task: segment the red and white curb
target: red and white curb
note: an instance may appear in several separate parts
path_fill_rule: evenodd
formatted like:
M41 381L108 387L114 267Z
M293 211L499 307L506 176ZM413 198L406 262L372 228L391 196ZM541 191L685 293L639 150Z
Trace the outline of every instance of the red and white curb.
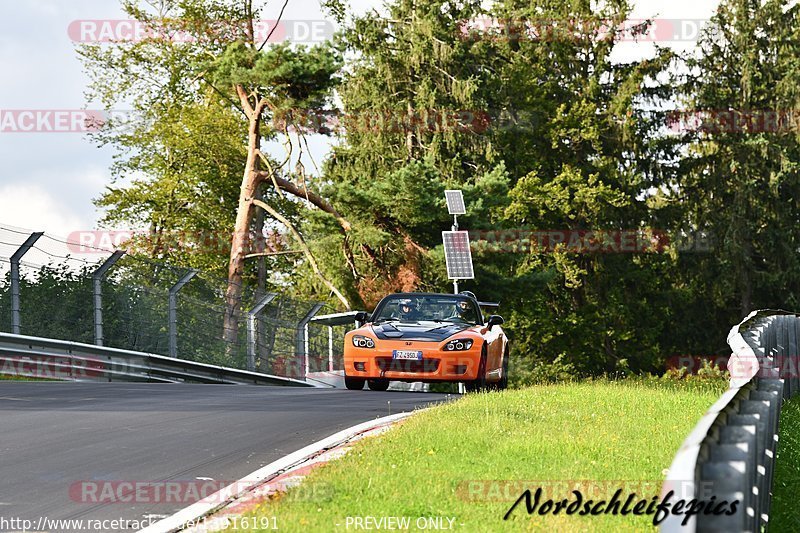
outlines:
M346 429L294 452L255 471L239 481L235 482L170 516L143 529L138 533L170 533L180 531L195 533L224 530L231 524L227 517L239 516L275 494L298 484L311 470L347 453L352 443L359 439L386 431L393 424L413 414L409 411L372 420Z

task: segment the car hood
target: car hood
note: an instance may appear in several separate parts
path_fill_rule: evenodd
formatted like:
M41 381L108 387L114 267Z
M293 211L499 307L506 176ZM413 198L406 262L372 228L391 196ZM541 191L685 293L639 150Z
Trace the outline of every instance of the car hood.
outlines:
M396 340L440 342L457 333L472 327L468 324L460 324L423 321L419 322L389 322L371 326L375 334L379 339L386 340Z

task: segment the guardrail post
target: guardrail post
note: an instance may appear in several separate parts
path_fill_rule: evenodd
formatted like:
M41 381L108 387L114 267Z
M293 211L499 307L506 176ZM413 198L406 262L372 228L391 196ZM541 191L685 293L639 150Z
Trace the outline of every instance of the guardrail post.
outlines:
M310 321L324 305L323 303L316 303L297 325L296 336L296 347L295 349L297 358L301 360L304 373L302 377L306 377L309 369L309 348L308 325Z
M256 345L257 347L256 336L256 319L258 314L262 311L264 307L272 301L277 295L276 293L267 293L264 297L263 296L248 313L247 327L248 345L248 350L247 369L251 371L255 371Z
M20 275L19 268L21 259L34 244L45 232L34 232L20 246L11 257L10 261L11 267L10 273L11 275L11 299L12 331L13 334L20 334L21 330L20 303Z
M126 252L122 250L116 250L93 272L94 316L94 345L103 346L103 327L102 304L102 281L109 270Z
M196 269L190 269L178 282L169 289L168 323L169 329L169 357L177 358L178 349L177 348L177 294L191 279L200 272Z

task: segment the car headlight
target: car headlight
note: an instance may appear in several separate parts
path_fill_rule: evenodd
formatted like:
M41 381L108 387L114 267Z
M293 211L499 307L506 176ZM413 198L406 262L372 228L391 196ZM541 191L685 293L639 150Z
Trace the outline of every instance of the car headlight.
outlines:
M455 339L446 343L443 349L446 351L460 351L467 350L471 348L473 344L473 339Z
M375 342L370 338L365 336L359 335L354 335L352 338L352 342L354 347L363 348L375 348Z

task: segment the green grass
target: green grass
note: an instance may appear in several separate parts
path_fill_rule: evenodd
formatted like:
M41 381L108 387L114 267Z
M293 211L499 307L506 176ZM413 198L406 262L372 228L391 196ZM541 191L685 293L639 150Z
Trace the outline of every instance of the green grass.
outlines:
M39 378L23 376L6 374L0 374L0 381L4 380L11 381L61 381L59 380L50 379L44 378Z
M518 390L470 395L458 401L421 412L384 435L358 442L346 456L311 473L304 484L263 505L246 517L252 520L273 517L282 531L356 531L355 527L347 528L347 517L407 516L413 519L430 516L455 517L455 531L509 531L532 530L576 531L611 531L653 529L651 516L602 516L528 515L523 502L506 522L503 516L524 488L512 484L509 496L498 501L470 501L468 481L482 480L522 482L533 490L545 481L597 480L608 481L607 498L616 488L645 486L640 496L649 499L658 494L663 476L680 444L706 410L728 385L724 381L672 382L650 379L618 382L601 381L539 386ZM554 500L569 497L569 488L552 495ZM643 484L626 484L641 479Z
M797 496L800 489L800 397L795 397L784 404L781 411L780 418L779 438L776 458L775 473L773 484L773 497L771 506L769 527L770 531L800 531L800 510L797 504Z

